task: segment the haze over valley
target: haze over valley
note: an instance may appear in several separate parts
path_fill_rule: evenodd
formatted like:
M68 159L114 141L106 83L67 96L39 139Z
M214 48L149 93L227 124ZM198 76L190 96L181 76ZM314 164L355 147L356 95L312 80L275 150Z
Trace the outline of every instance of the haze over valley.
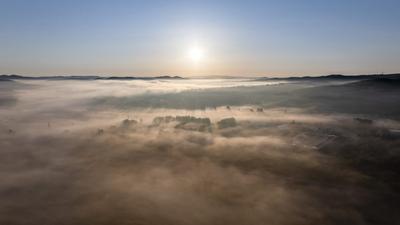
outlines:
M0 0L0 225L400 225L400 1L396 0L240 0Z
M1 173L0 184L0 224L54 224L60 221L64 224L266 224L343 224L395 224L399 219L397 212L399 196L398 170L400 161L399 83L398 76L353 80L333 79L329 81L249 79L178 79L122 80L43 80L17 79L0 82Z

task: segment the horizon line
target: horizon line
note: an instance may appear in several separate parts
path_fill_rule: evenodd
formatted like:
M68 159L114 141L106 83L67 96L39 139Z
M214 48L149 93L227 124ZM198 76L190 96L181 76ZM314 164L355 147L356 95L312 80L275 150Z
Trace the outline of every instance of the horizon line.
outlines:
M275 75L233 75L198 75L190 76L192 75L187 76L181 75L103 75L105 74L100 75L80 74L58 75L48 75L26 74L18 74L14 73L8 74L4 73L0 73L0 76L18 76L30 78L35 78L58 77L84 77L113 78L111 77L120 78L152 78L169 77L173 78L174 77L178 77L187 79L194 78L213 78L211 77L220 78L284 78L319 77L330 76L334 75L347 76L360 76L387 75L391 75L400 74L400 72L391 72L389 73L365 73L367 74L359 73L355 74L349 73L350 74L342 73L332 73L320 74L304 75L306 74L300 75L287 75L283 76Z

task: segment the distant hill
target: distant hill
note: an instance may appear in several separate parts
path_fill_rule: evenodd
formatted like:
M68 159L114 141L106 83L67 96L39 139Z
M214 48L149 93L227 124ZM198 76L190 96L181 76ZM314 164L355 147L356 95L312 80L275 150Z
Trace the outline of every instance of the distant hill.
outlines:
M312 111L320 113L343 113L382 116L390 118L400 119L400 107L398 107L400 100L400 79L393 77L391 78L374 78L366 80L362 80L344 84L336 85L324 85L296 90L276 104L276 106L285 107L299 107L308 108Z
M56 80L150 80L171 79L184 79L184 78L177 76L167 76L147 77L138 77L128 76L122 77L112 76L108 77L96 76L42 76L34 77L30 76L12 75L0 75L0 81L3 80Z
M112 76L114 77L98 77L97 80L151 80L168 79L184 79L183 77L177 76L166 76L148 77L118 77Z
M13 80L5 78L0 77L0 82L9 82Z
M273 78L265 77L257 79L258 80L262 81L269 80L274 80L305 81L351 81L377 79L377 78L382 79L384 78L389 79L400 79L400 73L396 73L394 74L381 74L359 75L349 75L333 74L331 75L313 76L289 77L278 77L280 78L275 77Z
M383 88L387 89L394 88L400 88L400 78L372 78L374 79L363 80L356 82L348 84L347 83L348 86L364 88Z

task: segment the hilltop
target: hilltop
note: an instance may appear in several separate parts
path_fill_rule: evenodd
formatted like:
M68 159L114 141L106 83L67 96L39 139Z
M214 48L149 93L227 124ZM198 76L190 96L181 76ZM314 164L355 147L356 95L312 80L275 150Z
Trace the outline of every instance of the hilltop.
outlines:
M400 73L395 73L391 74L380 74L358 75L351 75L333 74L329 75L313 76L302 76L280 77L263 77L258 79L256 79L260 81L271 80L279 80L300 81L349 81L377 79L400 79Z
M122 77L114 76L78 76L73 75L69 76L26 76L18 75L12 74L14 75L0 75L0 80L149 80L170 79L184 79L183 77L177 76L166 76L146 77L142 77L126 76Z

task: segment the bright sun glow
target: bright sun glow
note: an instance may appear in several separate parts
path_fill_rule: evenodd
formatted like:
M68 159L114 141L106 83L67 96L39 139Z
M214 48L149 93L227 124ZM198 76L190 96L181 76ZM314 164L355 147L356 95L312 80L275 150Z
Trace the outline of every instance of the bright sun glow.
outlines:
M198 47L193 47L189 50L188 54L190 59L195 62L199 62L203 60L205 55L204 54L204 50Z

